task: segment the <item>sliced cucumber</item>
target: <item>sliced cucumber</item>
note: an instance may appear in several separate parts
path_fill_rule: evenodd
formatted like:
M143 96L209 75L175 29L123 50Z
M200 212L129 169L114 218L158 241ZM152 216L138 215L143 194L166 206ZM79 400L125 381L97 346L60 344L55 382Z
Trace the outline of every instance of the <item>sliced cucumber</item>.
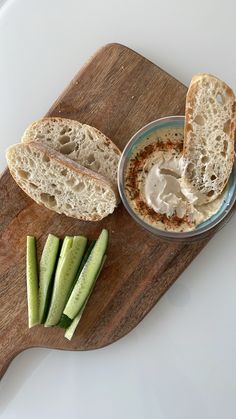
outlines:
M96 242L94 239L88 247L85 253L81 263L74 282L72 286L71 293L77 281L83 268L89 257Z
M67 328L64 336L69 340L71 340L78 325L80 321L85 308L92 292L95 285L96 281L99 276L104 265L106 258L106 254L103 258L102 262L100 267L93 285L87 298L83 306L80 311L76 316L72 322ZM69 319L66 315L67 319Z
M71 248L69 245L65 245L64 254L59 262L59 268L57 268L55 278L53 289L52 298L50 306L49 311L45 324L46 327L53 326L59 322L69 294L73 282L77 272L83 256L86 246L87 238L83 236L74 236Z
M39 322L43 324L46 318L49 306L51 295L53 283L53 275L55 271L56 264L60 242L59 238L51 234L49 234L44 247L41 258L39 266Z
M73 237L69 236L65 236L64 240L63 241L61 249L57 266L57 270L59 270L61 266L62 261L65 256L68 252L71 247L72 247L73 241Z
M33 327L39 323L39 312L38 289L38 280L37 265L36 246L36 242L35 237L31 236L27 236L26 253L26 268L27 290L28 314L28 324L29 328Z
M95 281L104 256L107 248L108 242L108 231L105 229L103 229L84 267L81 272L79 277L74 287L69 299L63 312L67 316L73 320L80 311L89 295Z
M56 273L55 271L54 279L56 276L58 277L62 262L70 249L71 249L73 242L73 237L69 236L65 236L62 245L58 261L56 268ZM53 282L52 280L52 287L49 298L47 310L44 311L46 311L46 315L42 322L44 323L46 320L48 314L50 303L50 299L52 295L53 285L54 280Z
M96 240L93 240L86 250L80 265L76 276L74 281L73 282L68 298L69 298L74 286L77 281L82 270L93 248L95 244ZM66 329L72 323L72 319L63 314L62 314L61 318L58 324L58 326Z
M60 320L58 324L57 325L62 328L65 329L67 329L71 324L73 320L69 318L69 317L62 313L61 319Z
M81 319L83 312L83 307L80 312L77 315L72 322L67 328L65 332L64 337L69 340L71 340L78 325ZM87 300L85 304L84 305L84 309L87 302Z

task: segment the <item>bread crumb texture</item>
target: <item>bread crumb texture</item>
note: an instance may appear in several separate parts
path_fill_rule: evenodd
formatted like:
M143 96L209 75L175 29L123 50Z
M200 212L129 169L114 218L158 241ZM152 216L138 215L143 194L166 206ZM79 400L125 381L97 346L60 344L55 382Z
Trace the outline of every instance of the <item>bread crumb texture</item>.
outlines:
M188 91L186 102L185 138L184 143L184 155L188 163L185 175L186 181L196 190L202 195L199 203L209 202L215 199L223 190L227 182L232 169L234 158L235 107L235 97L233 92L226 84L215 77L210 75L203 74L194 77Z
M53 148L74 161L87 168L106 177L117 187L117 169L121 153L114 143L103 134L95 128L85 124L82 124L76 121L62 118L43 118L30 125L26 130L22 138L22 142L31 142L29 141L39 142Z
M84 220L98 220L112 213L117 203L116 196L111 186L88 175L64 164L63 160L64 156L54 151L53 152L57 158L51 154L47 147L33 143L27 144L17 144L10 147L7 151L7 159L10 171L12 175L21 188L33 199L38 203L43 205L50 209L68 216Z

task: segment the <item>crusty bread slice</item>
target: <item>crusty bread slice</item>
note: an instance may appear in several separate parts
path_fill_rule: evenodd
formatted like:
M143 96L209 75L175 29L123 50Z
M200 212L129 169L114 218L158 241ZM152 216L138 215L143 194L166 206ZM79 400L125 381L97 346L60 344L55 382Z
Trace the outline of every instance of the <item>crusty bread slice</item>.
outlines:
M62 118L43 118L31 124L26 130L22 138L22 142L36 141L51 147L60 152L81 165L105 176L112 181L113 185L117 185L117 169L121 153L114 143L103 134L95 128L85 124L82 124L74 120Z
M50 209L68 216L88 221L100 220L109 214L113 212L118 202L118 197L115 189L112 183L102 176L88 169L82 167L78 164L53 149L39 143L32 142L27 144L18 144L11 146L7 149L6 156L9 168L13 177L20 187L34 200Z
M234 135L236 123L236 119L235 96L232 90L222 81L212 75L203 73L193 77L188 90L186 101L184 142L183 156L188 163L185 170L184 179L185 184L191 188L198 196L197 204L202 204L212 201L218 197L225 187L231 173L234 159Z

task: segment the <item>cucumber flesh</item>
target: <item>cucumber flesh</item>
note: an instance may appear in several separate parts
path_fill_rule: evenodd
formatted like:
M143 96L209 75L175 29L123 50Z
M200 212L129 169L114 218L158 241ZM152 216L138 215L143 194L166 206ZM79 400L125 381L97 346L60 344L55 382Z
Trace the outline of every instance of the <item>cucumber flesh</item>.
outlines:
M38 290L38 278L37 265L36 246L36 242L35 237L31 236L27 236L26 251L26 269L27 291L28 315L28 324L29 328L33 327L39 323L39 313Z
M77 281L84 266L87 261L87 260L89 257L96 242L96 239L95 241L94 239L88 247L85 253L76 276L73 286L74 288L74 286ZM72 291L73 287L71 290Z
M93 249L84 267L81 272L63 312L67 316L73 320L80 311L89 295L95 281L104 256L107 248L108 242L108 231L105 229L103 229L93 248Z
M86 246L87 242L87 238L83 236L74 236L72 245L66 252L59 262L59 267L56 271L55 279L53 289L52 298L47 318L45 324L46 327L53 326L59 322L64 308L73 282L77 272L83 256Z
M50 299L52 290L53 280L53 275L55 271L56 264L60 242L59 238L51 234L49 234L44 247L41 258L39 266L39 322L43 324L46 319L47 313L49 306Z
M101 265L98 272L92 288L91 289L89 295L86 300L83 306L80 311L76 316L70 325L68 326L64 335L68 340L71 340L78 325L80 321L85 308L92 292L95 285L96 281L99 276L104 265L106 258L106 254L103 258ZM69 319L68 316L67 319Z
M73 237L69 236L65 236L62 244L60 252L59 257L56 268L56 271L53 279L57 276L60 270L62 262L64 259L66 255L72 246L73 242ZM45 316L43 316L42 323L45 323L49 310L50 304L50 300L52 296L53 286L53 282L55 281L52 281L51 286L52 284L52 290L51 288L50 293L47 304L47 310L45 310Z
M81 309L81 310L74 319L70 325L66 330L64 336L66 339L71 340L78 325L81 319L83 313L83 309ZM84 307L86 304L85 302L85 304Z
M57 267L56 269L59 270L61 266L62 261L65 256L68 252L71 247L72 247L73 241L73 237L67 236L66 235L63 241L60 253L58 262Z
M96 240L93 240L86 250L80 265L76 276L74 281L73 282L70 293L68 297L68 299L70 295L76 282L77 282L79 276L88 258L95 244ZM58 324L58 326L66 329L72 322L72 319L63 314L62 314L61 318Z

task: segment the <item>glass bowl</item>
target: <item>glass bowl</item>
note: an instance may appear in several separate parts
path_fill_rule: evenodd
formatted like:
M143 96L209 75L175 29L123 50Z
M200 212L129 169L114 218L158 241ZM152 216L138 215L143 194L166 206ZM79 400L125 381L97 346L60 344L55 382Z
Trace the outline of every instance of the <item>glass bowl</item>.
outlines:
M130 140L123 151L119 162L118 171L118 188L123 203L126 209L135 221L148 231L166 240L177 240L177 241L206 238L209 233L213 234L217 230L223 226L228 220L232 214L232 210L236 199L236 163L235 160L228 184L228 188L223 202L218 212L202 223L197 226L193 231L181 232L177 232L162 230L145 222L133 209L130 205L125 190L125 176L127 165L134 152L135 148L143 142L144 142L146 137L162 128L184 128L184 116L169 116L154 121L146 125L137 132Z

